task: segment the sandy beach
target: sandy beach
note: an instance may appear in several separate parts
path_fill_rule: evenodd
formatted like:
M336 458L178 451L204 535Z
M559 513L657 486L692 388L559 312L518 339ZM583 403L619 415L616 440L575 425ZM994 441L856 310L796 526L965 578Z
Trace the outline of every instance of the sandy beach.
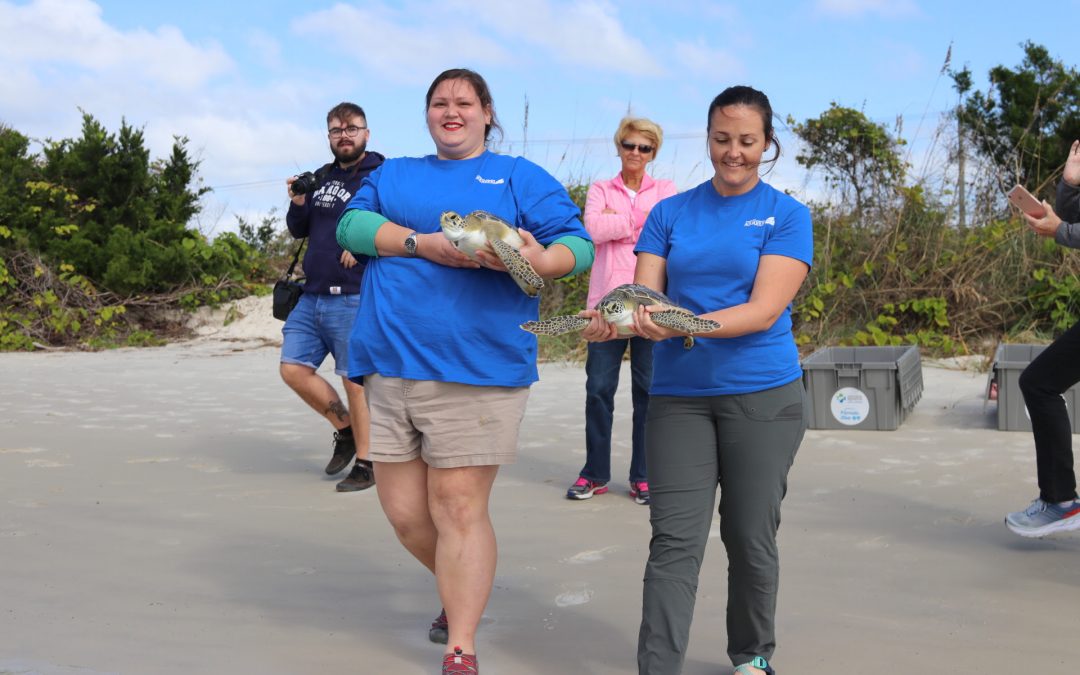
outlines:
M0 355L0 675L436 673L442 647L427 642L427 627L440 608L432 579L399 545L380 511L375 491L339 495L322 469L330 453L330 430L287 389L277 375L276 323L266 312L229 327L209 326L197 340L157 348ZM780 535L782 573L775 666L784 675L847 673L1070 673L1080 664L1080 641L1072 636L1071 613L1080 603L1080 533L1027 541L1008 532L1001 519L1037 496L1031 435L996 431L995 404L983 402L986 374L925 363L923 398L897 432L809 431L792 472ZM501 550L497 578L479 638L483 674L633 673L642 578L649 536L648 510L628 498L630 388L624 385L617 402L612 492L581 503L562 497L584 459L584 370L579 367L547 363L531 393L518 462L501 470L491 504ZM724 653L725 557L715 524L699 590L685 675L726 675L732 671Z

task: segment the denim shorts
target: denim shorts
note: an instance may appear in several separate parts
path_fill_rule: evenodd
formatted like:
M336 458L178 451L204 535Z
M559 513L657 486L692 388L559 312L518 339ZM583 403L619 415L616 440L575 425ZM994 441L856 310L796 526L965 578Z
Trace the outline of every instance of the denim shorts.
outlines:
M335 362L335 373L347 377L349 336L359 308L359 294L332 295L303 293L282 328L283 342L280 362L307 366L317 370L328 354L332 354Z

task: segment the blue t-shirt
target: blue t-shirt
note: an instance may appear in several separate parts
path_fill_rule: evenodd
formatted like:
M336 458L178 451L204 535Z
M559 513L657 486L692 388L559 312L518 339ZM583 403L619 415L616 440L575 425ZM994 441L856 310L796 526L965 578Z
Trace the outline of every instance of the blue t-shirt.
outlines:
M666 259L667 294L674 302L700 315L748 302L762 255L782 255L811 264L813 251L812 224L808 208L762 181L746 194L723 198L708 181L688 191L662 201L651 211L634 251L653 254ZM790 304L768 330L733 338L698 338L693 349L684 350L682 337L657 342L654 349L654 371L651 393L658 395L703 396L749 393L783 385L802 377L799 356L791 330Z
M526 296L507 273L484 269L452 268L421 258L390 256L370 259L363 279L360 308L350 339L348 373L353 378L373 373L391 377L494 386L527 386L537 380L537 337L519 328L520 323L538 318L539 299ZM590 240L580 220L580 211L559 182L538 166L526 159L487 152L478 157L464 160L441 160L435 157L389 159L366 179L347 208L377 212L395 223L422 233L441 233L440 216L445 210L464 214L483 209L532 234L544 246L565 235Z

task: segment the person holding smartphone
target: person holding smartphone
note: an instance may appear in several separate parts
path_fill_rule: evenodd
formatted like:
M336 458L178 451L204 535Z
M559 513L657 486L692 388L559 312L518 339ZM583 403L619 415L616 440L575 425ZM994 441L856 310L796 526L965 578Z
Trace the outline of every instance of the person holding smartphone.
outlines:
M1021 374L1019 384L1031 420L1035 446L1039 496L1024 510L1007 514L1005 522L1010 530L1024 537L1040 537L1056 532L1080 529L1080 503L1077 499L1071 425L1063 394L1080 380L1080 321L1059 337L1033 360ZM1071 146L1057 191L1056 209L1044 202L1045 215L1038 217L1023 213L1023 217L1036 235L1053 238L1058 244L1072 248L1080 248L1080 139Z

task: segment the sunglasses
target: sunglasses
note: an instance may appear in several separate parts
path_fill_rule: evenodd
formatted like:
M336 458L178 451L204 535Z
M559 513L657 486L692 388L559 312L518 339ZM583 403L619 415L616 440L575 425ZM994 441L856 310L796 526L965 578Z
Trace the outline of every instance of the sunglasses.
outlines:
M653 153L654 147L650 145L629 143L631 142L624 141L619 144L625 151L632 151L636 148L641 154L648 154Z

